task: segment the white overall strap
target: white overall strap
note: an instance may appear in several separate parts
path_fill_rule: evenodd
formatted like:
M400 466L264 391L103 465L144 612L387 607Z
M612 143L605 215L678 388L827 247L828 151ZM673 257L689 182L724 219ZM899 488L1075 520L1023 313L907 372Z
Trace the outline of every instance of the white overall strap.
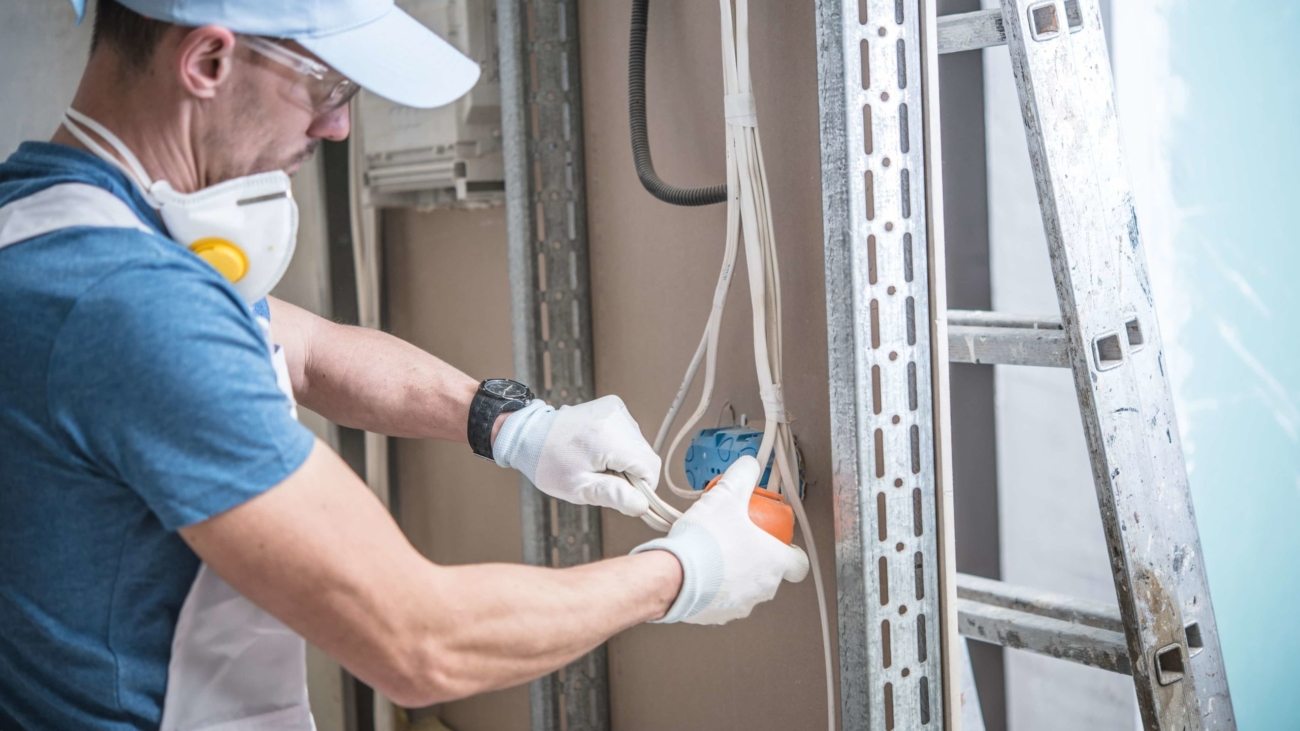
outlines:
M153 233L124 201L105 189L82 183L65 183L55 185L0 207L0 249L63 229L77 227L124 228Z
M305 644L302 638L272 616L250 602L203 563L181 609L174 634L160 731L311 731L315 728L309 705L306 684Z
M239 594L205 565L201 565L180 612L173 638L161 727L165 731L313 731L315 727L306 696L305 642L297 634ZM76 227L131 229L154 233L124 201L105 189L81 183L58 184L0 207L0 250L59 230ZM284 355L279 346L270 343L277 383L289 398L289 409L295 409ZM269 324L258 317L263 334L269 338Z
M307 695L304 639L238 593L204 564L200 569L182 607L173 638L161 731L311 731L315 729ZM260 316L256 319L270 346L278 385L288 398L290 411L297 414L283 349L270 341L270 323Z

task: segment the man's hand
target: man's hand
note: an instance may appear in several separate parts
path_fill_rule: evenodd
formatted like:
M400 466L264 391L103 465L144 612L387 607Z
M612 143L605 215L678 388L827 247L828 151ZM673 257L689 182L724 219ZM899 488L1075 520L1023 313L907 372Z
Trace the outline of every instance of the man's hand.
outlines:
M555 409L538 400L507 418L494 441L493 452L498 465L519 470L539 489L549 495L574 504L609 507L631 517L639 517L649 509L649 502L643 490L653 492L658 483L662 462L646 441L621 399L616 396L607 396L587 403Z
M802 549L787 545L765 532L751 521L748 514L749 501L760 475L758 461L746 455L733 464L714 488L708 492L676 522L666 537L653 540L634 549L633 554L654 550L665 550L675 554L684 569L682 587L675 602L660 622L685 622L697 624L721 624L748 616L755 605L773 599L782 580L801 582L809 570L808 560Z

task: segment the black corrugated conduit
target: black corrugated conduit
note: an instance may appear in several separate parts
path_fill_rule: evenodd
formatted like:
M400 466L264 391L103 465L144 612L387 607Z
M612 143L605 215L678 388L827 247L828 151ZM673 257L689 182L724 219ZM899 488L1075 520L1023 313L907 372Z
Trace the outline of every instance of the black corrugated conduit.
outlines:
M654 169L651 155L646 115L645 65L646 53L647 21L649 0L633 0L629 52L629 111L632 146L636 171L641 182L647 191L660 200L673 205L684 206L700 206L722 203L727 200L726 184L692 188L685 188L672 185L659 178Z

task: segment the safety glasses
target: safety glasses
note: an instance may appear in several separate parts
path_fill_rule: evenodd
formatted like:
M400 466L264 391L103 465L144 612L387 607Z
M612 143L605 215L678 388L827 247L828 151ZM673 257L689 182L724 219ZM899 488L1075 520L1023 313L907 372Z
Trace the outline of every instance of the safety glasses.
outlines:
M349 102L361 90L357 84L324 64L307 57L275 42L257 36L240 36L241 42L250 50L307 77L313 111L317 114L323 114L336 110Z

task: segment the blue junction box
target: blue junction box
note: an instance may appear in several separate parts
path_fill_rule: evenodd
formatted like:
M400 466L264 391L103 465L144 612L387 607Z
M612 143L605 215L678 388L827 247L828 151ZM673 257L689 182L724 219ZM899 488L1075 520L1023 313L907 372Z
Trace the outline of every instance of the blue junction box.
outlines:
M690 488L701 491L716 476L722 473L740 457L745 455L756 457L762 440L762 432L754 429L738 426L702 429L692 440L684 458L684 468ZM767 487L774 459L770 458L759 483L759 487Z

